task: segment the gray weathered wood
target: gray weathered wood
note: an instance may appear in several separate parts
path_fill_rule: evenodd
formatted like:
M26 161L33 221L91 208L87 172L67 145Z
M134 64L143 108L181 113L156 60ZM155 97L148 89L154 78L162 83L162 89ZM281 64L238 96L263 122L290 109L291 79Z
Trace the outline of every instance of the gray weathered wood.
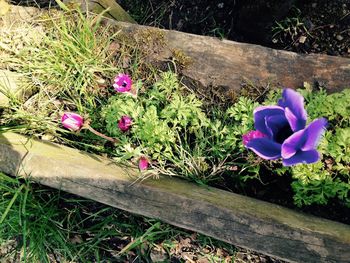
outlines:
M350 86L350 59L346 58L316 54L305 55L281 50L276 50L256 45L236 42L209 37L190 34L176 31L162 30L144 26L136 25L120 22L113 22L126 32L137 37L143 33L151 32L155 36L163 34L165 46L155 48L154 52L149 52L149 57L151 61L168 61L174 57L174 50L180 50L187 57L189 62L181 71L183 75L200 83L203 87L212 86L222 86L227 87L232 90L239 90L243 79L248 79L252 81L258 81L262 83L270 83L279 84L284 87L288 87L295 88L303 86L303 82L316 83L326 85L330 92L338 91Z
M0 170L8 174L27 176L40 183L104 203L131 212L160 219L173 225L199 232L233 244L248 248L292 262L349 262L350 256L350 226L302 214L276 205L235 194L210 187L206 188L175 178L163 178L159 180L147 180L141 183L133 184L137 171L130 169L123 169L105 159L62 146L28 139L26 137L11 133L0 134Z
M241 43L209 37L162 29L115 21L107 19L108 23L116 24L116 30L120 29L125 33L139 40L137 45L146 47L149 61L157 63L167 62L174 58L179 59L176 53L186 60L185 66L181 70L183 75L199 83L204 87L212 86L217 87L226 87L231 90L239 90L243 79L265 83L269 82L280 84L281 86L294 88L302 86L304 82L326 84L329 91L336 91L350 86L350 59L348 58L330 56L317 54L305 55L280 50L276 50L256 45ZM23 25L28 18L22 18L21 14L28 12L34 13L36 9L12 6L10 12L0 19L0 25L7 20L11 21L10 27L14 28L13 21L18 21L17 27ZM46 12L41 10L36 13Z
M8 133L0 135L0 170L13 175L29 176L34 180L46 185L73 193L128 211L160 219L171 224L203 233L236 245L242 246L287 260L299 262L350 262L350 226L297 213L282 207L212 188L204 188L173 178L165 178L133 184L137 171L130 169L123 169L102 158L82 153L66 147L30 140L18 135ZM135 37L149 36L162 37L163 45L154 45L154 52L148 52L148 59L154 62L165 62L174 57L174 51L180 51L190 59L181 71L185 76L199 82L204 86L226 86L231 89L238 90L243 79L277 82L284 86L297 87L304 81L312 82L316 80L328 84L333 91L350 85L350 66L349 59L319 55L298 55L294 53L274 50L254 45L246 44L177 32L163 30L117 22L116 26ZM25 9L12 7L12 16L7 18L11 25L13 17L23 17L14 15ZM4 16L0 21L4 23Z

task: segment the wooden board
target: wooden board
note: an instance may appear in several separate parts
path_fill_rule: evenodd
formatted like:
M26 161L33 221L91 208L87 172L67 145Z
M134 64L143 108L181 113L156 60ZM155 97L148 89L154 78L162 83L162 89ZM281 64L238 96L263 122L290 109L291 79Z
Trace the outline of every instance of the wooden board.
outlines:
M203 187L175 178L163 178L159 180L147 180L141 183L134 183L137 170L120 168L108 160L97 156L91 155L66 147L40 141L30 140L26 137L11 133L0 134L0 170L8 174L26 176L42 184L82 196L118 208L142 215L160 219L173 225L205 234L227 242L293 262L349 262L350 256L350 226L343 224L302 214L276 205L209 187Z
M241 43L209 37L196 35L175 31L160 29L106 19L109 24L115 24L117 28L139 40L137 44L146 47L149 61L157 63L169 63L169 61L182 59L186 60L185 66L181 69L181 73L186 77L201 85L205 88L209 86L218 87L223 87L228 90L239 90L243 79L247 79L254 82L278 84L282 87L296 88L302 86L304 82L324 84L331 91L337 91L350 86L350 59L346 58L316 54L308 55L298 54L280 50L276 50L256 45ZM0 18L0 25L10 27L6 30L13 30L34 21L46 11L33 8L11 6L11 11L4 16ZM97 1L91 1L90 8L94 9ZM104 0L100 3L106 4L109 0ZM0 64L0 68L6 68L6 65ZM7 26L6 21L10 21ZM33 28L37 30L37 26Z
M12 175L30 176L35 181L138 214L157 218L174 225L206 234L233 244L251 249L286 260L298 262L350 262L350 226L297 213L282 207L212 188L205 188L174 178L165 178L133 184L136 170L123 169L111 163L107 160L58 145L30 140L22 136L8 133L0 135L0 170ZM166 62L174 58L176 52L181 52L188 58L188 62L181 70L183 75L199 83L203 86L226 87L233 90L239 90L242 78L264 82L278 82L283 86L296 87L302 85L303 81L312 82L316 81L327 84L331 91L339 90L350 85L350 59L320 55L299 55L294 53L274 50L256 45L246 44L172 31L163 30L108 20L124 32L136 37L145 36L162 36L163 45L156 45L153 52L149 52L149 61ZM0 24L8 20L14 29L13 18L17 19L17 27L25 20L20 14L36 10L12 6L9 17L0 19Z
M164 30L143 26L120 22L110 22L116 24L125 32L135 35L149 35L151 31L154 36L163 34L166 45L162 48L155 49L154 52L149 52L151 60L160 61L168 61L174 58L174 51L181 51L188 59L189 63L181 71L183 75L199 83L204 87L210 86L219 87L225 87L232 90L239 90L243 79L247 79L254 82L279 84L282 87L286 87L295 88L302 87L304 82L315 83L326 85L330 92L338 91L350 86L350 59L341 57L330 56L318 54L307 55L272 49L257 45L242 43L203 36L196 35L175 31Z

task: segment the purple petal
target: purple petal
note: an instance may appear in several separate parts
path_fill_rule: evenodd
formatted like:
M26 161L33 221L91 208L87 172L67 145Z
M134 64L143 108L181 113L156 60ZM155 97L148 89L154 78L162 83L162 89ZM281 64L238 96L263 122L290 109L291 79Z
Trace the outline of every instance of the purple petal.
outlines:
M291 108L286 107L285 110L285 116L288 121L290 126L293 132L298 131L304 128L306 123L306 119L300 119L289 109Z
M309 151L299 151L289 159L283 159L283 165L286 166L290 166L302 163L311 164L309 163L314 163L318 161L320 157L318 152L315 150L311 150Z
M327 120L324 118L319 118L310 123L306 129L305 128L306 134L306 140L304 144L301 149L305 151L316 149L317 146L326 128L327 124Z
M290 158L297 152L301 149L305 142L307 138L307 136L306 129L304 129L294 133L286 139L283 143L281 148L281 152L282 158L288 159L289 158Z
M282 132L288 136L289 136L292 131L291 131L287 120L284 115L272 115L274 116L269 116L265 117L265 123L266 127L269 131L269 133L274 140L278 139L276 138L281 136L280 135Z
M257 107L254 111L254 121L255 129L258 130L264 134L272 136L271 131L266 125L266 117L279 116L283 116L285 119L284 114L284 110L282 107L276 106L259 106L261 107Z
M271 160L277 159L281 157L281 144L279 144L267 138L256 138L258 139L253 139L248 142L246 146L247 148L252 150L253 151L259 156L264 159Z
M286 117L293 131L297 131L305 128L307 118L307 114L305 109L304 108L304 100L303 96L299 93L291 89L284 89L283 92L282 96L283 98L278 101L278 105L284 108L285 108L286 113Z
M126 92L130 91L130 89L127 85L126 87L119 86L115 87L113 84L113 86L115 90L115 91L123 93Z
M118 121L118 126L120 130L124 132L130 129L132 125L132 121L131 117L130 117L126 115L125 116L121 116L123 117Z

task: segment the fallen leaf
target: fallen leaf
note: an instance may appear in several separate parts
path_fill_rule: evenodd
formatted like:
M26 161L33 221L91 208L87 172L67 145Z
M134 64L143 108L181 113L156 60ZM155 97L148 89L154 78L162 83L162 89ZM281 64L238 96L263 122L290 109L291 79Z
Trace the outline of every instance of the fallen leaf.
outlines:
M305 42L307 38L306 36L301 36L299 39L299 43L303 43L301 44L305 43Z
M165 250L163 249L152 249L150 255L150 259L151 257L152 262L165 262L168 258L168 256Z

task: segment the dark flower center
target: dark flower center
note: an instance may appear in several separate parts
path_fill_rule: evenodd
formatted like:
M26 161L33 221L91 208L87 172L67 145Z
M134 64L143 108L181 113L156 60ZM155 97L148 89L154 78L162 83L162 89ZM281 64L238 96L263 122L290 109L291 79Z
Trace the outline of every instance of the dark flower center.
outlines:
M122 86L122 87L126 87L127 86L127 82L125 81L123 81Z
M287 124L280 128L275 135L274 138L275 141L281 144L290 136L294 133L293 132L289 124L287 122Z

